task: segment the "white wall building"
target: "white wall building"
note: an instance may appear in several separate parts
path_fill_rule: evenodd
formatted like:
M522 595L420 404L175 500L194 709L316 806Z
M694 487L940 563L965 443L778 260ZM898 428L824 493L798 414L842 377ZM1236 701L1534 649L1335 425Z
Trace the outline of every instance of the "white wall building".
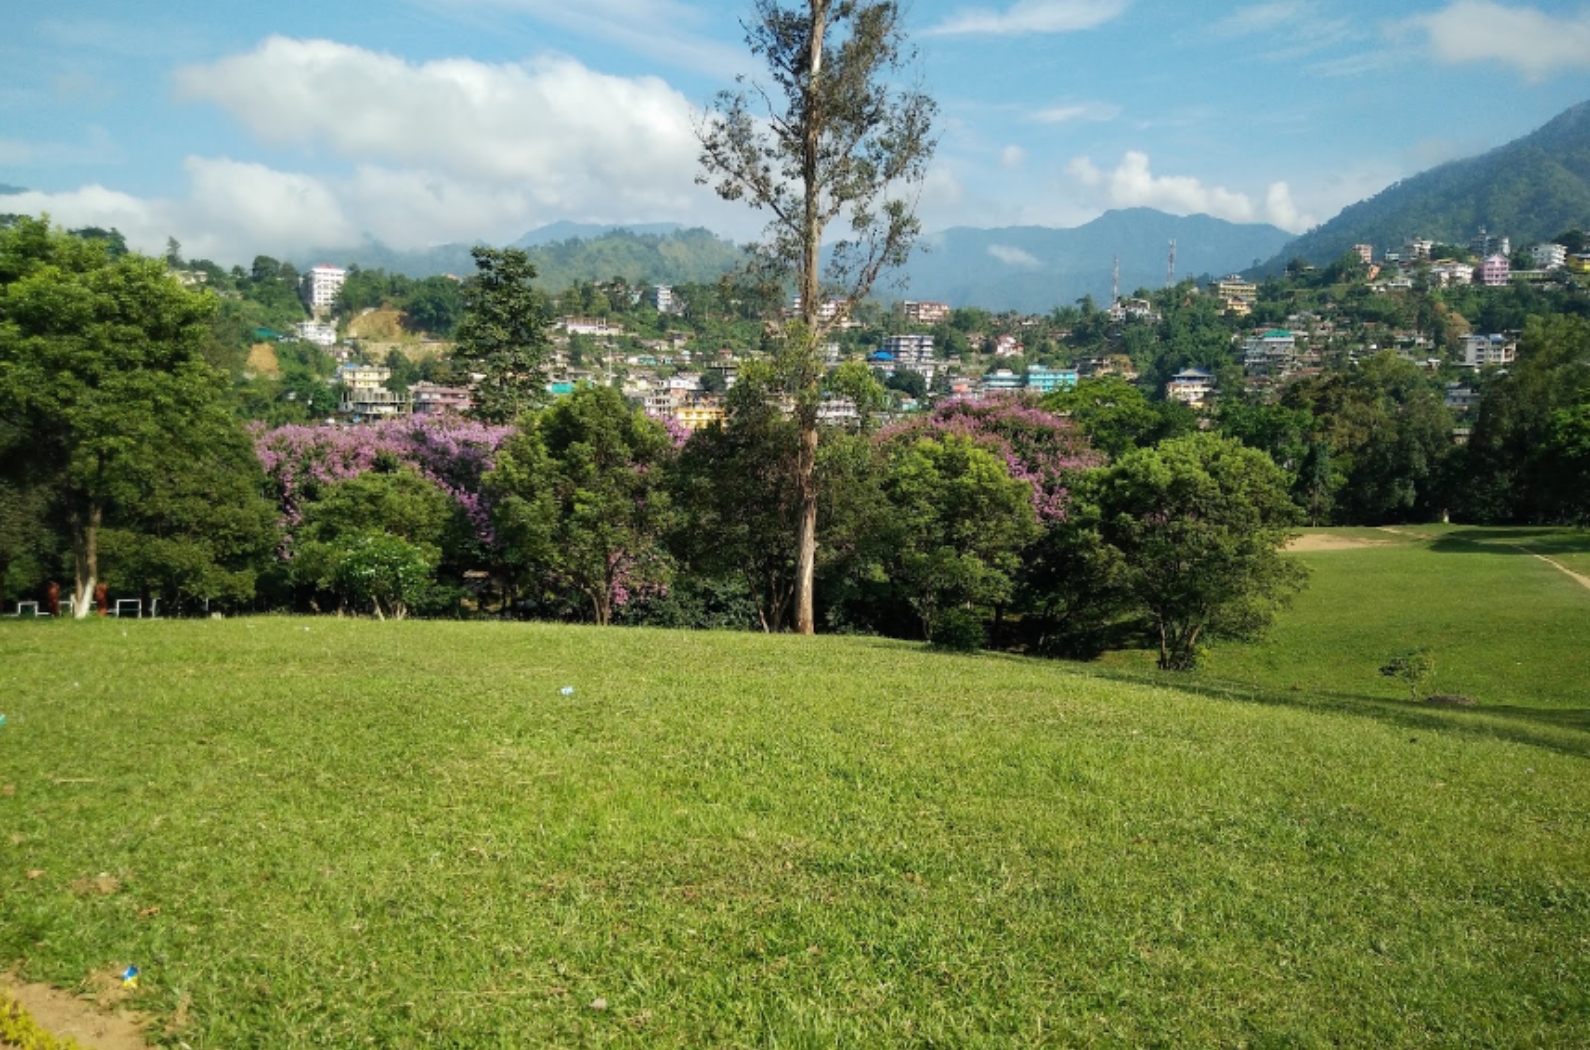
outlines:
M1532 264L1538 269L1545 270L1560 269L1566 265L1567 257L1567 250L1565 246L1553 243L1546 243L1533 246L1530 250Z
M305 321L294 325L295 335L301 340L329 348L335 345L337 338L335 325L327 322Z
M305 300L311 309L328 309L334 304L336 296L346 279L347 271L341 268L323 264L312 267L303 277L303 292Z
M928 374L932 367L934 359L933 337L929 334L900 334L884 336L880 350L893 355L896 367Z
M1471 368L1494 367L1510 364L1516 359L1516 342L1509 342L1506 337L1500 334L1471 334L1464 337L1464 366Z

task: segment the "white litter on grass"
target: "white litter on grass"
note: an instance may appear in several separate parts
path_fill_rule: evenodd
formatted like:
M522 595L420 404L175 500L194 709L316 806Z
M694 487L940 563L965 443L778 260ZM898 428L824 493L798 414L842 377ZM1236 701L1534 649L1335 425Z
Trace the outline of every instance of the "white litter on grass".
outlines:
M560 694L564 696L569 696L573 695L575 691L573 686L565 686L560 689Z

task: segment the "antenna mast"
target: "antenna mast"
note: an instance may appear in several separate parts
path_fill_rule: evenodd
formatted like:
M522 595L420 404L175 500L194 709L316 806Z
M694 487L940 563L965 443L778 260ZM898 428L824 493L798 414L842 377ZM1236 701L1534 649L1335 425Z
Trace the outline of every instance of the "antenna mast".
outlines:
M1169 288L1174 286L1175 282L1176 244L1175 238L1169 241L1169 246L1166 287Z

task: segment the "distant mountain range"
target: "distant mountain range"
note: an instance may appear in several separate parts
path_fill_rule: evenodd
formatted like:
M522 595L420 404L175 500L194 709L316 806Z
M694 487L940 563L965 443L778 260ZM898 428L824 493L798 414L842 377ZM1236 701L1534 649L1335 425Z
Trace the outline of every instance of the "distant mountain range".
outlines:
M1248 268L1278 252L1293 236L1272 225L1237 224L1203 215L1178 217L1146 207L1110 211L1079 227L1060 229L1033 226L986 229L959 227L928 235L902 271L908 282L899 296L1039 314L1089 295L1102 305L1109 305L1115 257L1120 256L1120 294L1163 287L1167 279L1170 241L1176 241L1175 276L1223 275Z
M1076 228L1020 227L989 229L958 227L926 235L906 266L882 279L873 292L879 297L937 300L992 309L1043 312L1090 295L1099 304L1110 301L1114 260L1119 256L1121 294L1164 286L1170 241L1176 241L1176 278L1275 271L1296 257L1324 265L1360 242L1393 251L1411 236L1464 245L1483 228L1522 247L1574 228L1590 229L1590 101L1571 108L1531 134L1477 157L1451 162L1399 182L1297 238L1271 225L1233 223L1203 215L1179 217L1148 208L1116 209ZM601 280L619 275L634 283L711 281L740 262L741 249L708 231L666 222L625 227L558 222L526 233L513 244L531 251L546 288L556 291L578 279ZM360 250L321 253L309 262L328 258L420 276L473 272L468 245L447 245L415 252L399 252L374 244Z
M620 224L595 224L560 221L529 231L509 246L519 248L531 248L573 239L593 239L621 230L640 235L668 236L685 228L681 224L668 222L624 225Z
M1121 293L1164 285L1170 240L1177 241L1177 275L1223 274L1249 267L1278 251L1291 235L1273 226L1235 224L1205 216L1178 217L1146 208L1113 211L1077 228L1017 227L989 230L961 227L926 236L906 267L886 277L874 291L881 298L933 299L997 310L1045 311L1088 295L1108 303L1115 255L1120 255ZM633 283L710 282L742 262L741 249L705 230L666 223L621 227L559 222L527 233L512 244L527 249L540 272L539 285L556 292L580 279L601 281L618 275ZM360 249L322 252L306 257L302 265L331 261L422 277L443 273L466 275L474 271L468 245L452 244L416 251L398 251L373 243Z
M702 228L687 229L676 223L659 223L628 226L559 222L530 231L508 246L525 249L538 270L538 286L557 292L582 279L596 281L619 276L632 284L710 282L739 263L743 252L736 245ZM475 271L470 245L457 243L404 252L371 241L360 248L321 250L306 255L299 267L328 262L370 269L378 268L419 278L441 274L468 275Z
M1286 245L1262 269L1274 271L1298 256L1319 265L1333 261L1356 244L1367 243L1379 250L1397 250L1408 238L1421 237L1444 243L1466 244L1482 230L1510 238L1515 248L1541 242L1571 229L1590 229L1590 101L1571 107L1535 132L1479 156L1450 162L1399 182L1368 199L1349 206L1334 218Z

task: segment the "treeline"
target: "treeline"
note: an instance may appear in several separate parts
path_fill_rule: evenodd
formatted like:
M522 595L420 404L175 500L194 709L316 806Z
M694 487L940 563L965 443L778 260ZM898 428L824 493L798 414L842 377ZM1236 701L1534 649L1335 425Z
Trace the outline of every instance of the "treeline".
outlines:
M0 593L39 597L51 580L68 581L80 611L100 583L173 613L211 609L445 616L506 616L778 631L788 626L795 573L793 451L799 442L773 356L743 363L722 424L688 435L646 417L610 386L586 385L542 408L532 357L505 360L499 377L528 379L498 426L467 420L401 420L369 427L282 426L244 431L224 377L205 360L219 299L175 282L167 265L23 220L0 232ZM1208 639L1254 634L1302 580L1279 549L1299 522L1375 524L1450 516L1498 523L1590 520L1590 323L1573 316L1530 321L1513 368L1484 377L1470 443L1452 443L1452 419L1428 373L1391 352L1289 386L1275 404L1224 399L1211 419L1114 377L1045 397L952 401L904 420L883 420L884 389L859 360L834 370L827 388L859 406L855 426L825 428L819 448L818 619L826 628L1083 657L1122 644L1158 649L1163 667L1188 667ZM1191 321L1167 311L1168 336L1201 331L1203 308L1190 300ZM520 273L505 299L539 318ZM466 313L461 345L479 341L484 317Z

